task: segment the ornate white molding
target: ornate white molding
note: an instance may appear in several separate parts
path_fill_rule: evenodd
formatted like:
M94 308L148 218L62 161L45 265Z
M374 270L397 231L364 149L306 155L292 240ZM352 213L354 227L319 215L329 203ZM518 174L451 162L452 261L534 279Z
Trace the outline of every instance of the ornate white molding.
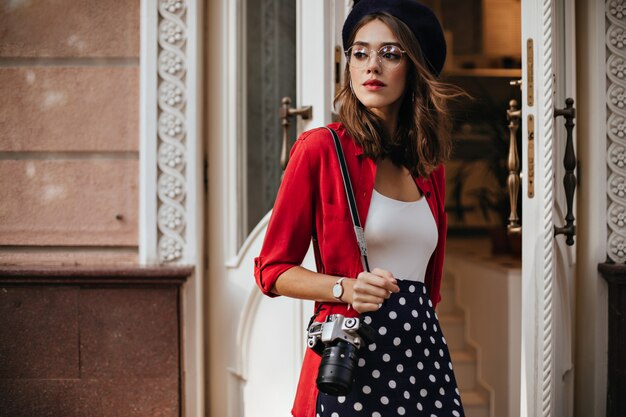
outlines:
M163 0L159 2L158 45L158 152L157 167L158 183L157 192L158 215L157 219L158 235L158 257L160 262L173 262L183 258L186 244L184 237L187 214L186 206L187 186L187 137L186 130L187 84L186 79L187 65L186 61L187 35L187 6L184 0Z
M140 199L139 256L141 264L173 263L195 264L202 238L198 224L201 220L202 184L203 175L202 168L203 155L201 151L199 113L202 103L199 98L203 95L201 81L200 45L202 38L200 21L204 18L194 11L201 10L202 3L195 0L143 0L142 5L141 44L141 62L140 162Z
M617 263L626 263L626 0L609 0L605 2L607 23L606 40L607 54L606 58L607 86L607 185L608 206L607 213L608 233L607 244L608 258Z

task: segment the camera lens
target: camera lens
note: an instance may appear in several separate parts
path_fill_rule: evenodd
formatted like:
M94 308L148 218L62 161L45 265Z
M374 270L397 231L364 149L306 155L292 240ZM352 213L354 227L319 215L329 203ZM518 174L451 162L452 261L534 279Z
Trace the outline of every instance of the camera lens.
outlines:
M357 361L356 351L356 347L347 341L339 340L334 344L327 346L322 353L322 357L316 382L318 389L322 392L333 395L345 395L350 392L351 384L352 384L355 365Z

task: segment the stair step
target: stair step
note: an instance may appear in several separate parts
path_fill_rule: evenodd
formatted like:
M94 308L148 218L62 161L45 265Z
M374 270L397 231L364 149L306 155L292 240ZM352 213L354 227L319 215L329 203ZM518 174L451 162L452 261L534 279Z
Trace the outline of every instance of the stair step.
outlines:
M465 345L465 335L464 331L465 321L463 314L458 312L452 313L442 313L438 317L444 336L450 349L462 349Z
M451 350L450 353L457 385L460 390L472 390L476 388L476 378L477 368L476 357L471 351L463 350Z
M465 414L466 417L489 417L489 407L487 397L477 391L469 390L460 390L461 399L462 401Z
M487 395L477 382L477 361L475 351L466 345L465 336L465 317L463 312L456 303L455 292L455 277L452 272L444 270L444 274L440 290L442 298L436 309L442 330L449 348L457 384L463 404L466 417L489 417L489 400Z
M446 313L457 312L459 309L456 303L455 296L455 280L453 274L444 272L444 276L442 280L440 290L441 300L437 307L437 312Z
M437 306L436 310L439 314L448 313L454 313L459 311L458 307L455 300L454 293L454 288L446 288L442 286L440 293L441 293L441 301Z
M471 351L467 350L450 350L450 355L453 362L453 364L460 363L472 362L476 362L476 358L475 356Z

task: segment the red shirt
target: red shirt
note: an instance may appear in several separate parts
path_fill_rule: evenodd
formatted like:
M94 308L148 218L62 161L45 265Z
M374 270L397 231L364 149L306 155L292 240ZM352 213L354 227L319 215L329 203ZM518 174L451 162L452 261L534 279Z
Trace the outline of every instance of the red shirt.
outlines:
M254 271L256 282L265 295L276 296L270 291L278 277L287 270L301 264L315 234L314 247L318 272L336 276L355 278L363 269L360 253L356 240L332 135L324 128L317 128L303 133L294 144L274 206L260 255L256 258ZM445 187L445 169L441 164L426 178L415 178L416 184L426 198L438 229L438 243L431 257L426 271L425 280L434 307L439 303L447 225L447 217L444 211ZM365 227L376 175L376 162L364 155L362 149L338 122L328 125L336 131L341 141L353 187L361 222ZM315 382L321 357L308 348L304 360L292 413L296 417L314 417L318 392ZM324 321L329 314L341 314L345 316L358 316L357 312L343 303L325 303L315 321Z

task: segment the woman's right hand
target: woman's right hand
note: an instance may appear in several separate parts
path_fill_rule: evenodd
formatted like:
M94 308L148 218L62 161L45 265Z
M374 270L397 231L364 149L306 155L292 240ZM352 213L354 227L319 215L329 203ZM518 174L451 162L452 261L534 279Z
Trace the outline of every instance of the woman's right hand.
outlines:
M383 302L390 297L391 293L399 292L397 281L390 272L379 268L375 268L369 273L364 271L359 274L353 285L352 292L352 305L355 310L360 313L375 311L381 308Z

